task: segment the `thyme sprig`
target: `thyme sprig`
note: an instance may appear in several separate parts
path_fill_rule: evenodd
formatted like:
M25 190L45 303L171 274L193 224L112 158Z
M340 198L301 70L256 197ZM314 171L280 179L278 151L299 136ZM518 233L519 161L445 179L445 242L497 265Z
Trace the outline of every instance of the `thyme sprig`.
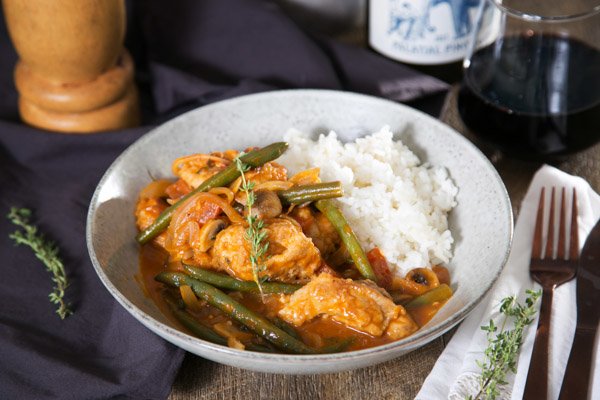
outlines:
M266 268L263 262L270 243L265 241L267 233L264 227L264 221L252 214L252 208L255 204L256 198L254 191L254 183L247 180L245 174L250 169L250 165L246 164L239 158L246 153L242 152L234 159L236 167L240 173L242 182L239 189L246 194L246 204L247 212L246 221L248 224L245 234L245 239L250 243L250 253L249 257L252 268L253 279L257 284L261 297L264 295L262 286L263 280L260 275Z
M518 355L522 344L524 329L532 323L537 310L535 306L542 292L540 291L527 290L525 304L518 303L515 296L506 297L501 301L499 310L503 317L499 332L496 323L491 319L489 324L481 327L483 331L487 332L488 346L484 352L485 356L484 361L478 361L477 365L481 368L480 391L474 396L467 396L468 400L477 400L481 399L494 400L500 393L500 387L506 385L508 373L516 373ZM509 320L513 322L513 329L507 329L507 324Z
M9 237L14 240L16 245L24 245L30 247L33 251L35 255L45 266L47 271L52 274L52 280L54 283L53 291L48 295L50 302L58 306L56 312L62 320L73 313L64 299L65 291L69 285L66 275L63 263L58 254L58 248L53 242L46 240L44 236L38 232L38 228L30 223L29 220L32 214L31 209L12 207L7 217L13 224L21 228L10 234Z

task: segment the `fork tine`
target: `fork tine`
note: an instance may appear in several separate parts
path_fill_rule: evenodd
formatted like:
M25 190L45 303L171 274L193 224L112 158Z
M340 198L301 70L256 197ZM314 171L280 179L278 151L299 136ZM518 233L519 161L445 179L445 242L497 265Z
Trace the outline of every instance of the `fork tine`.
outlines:
M578 227L577 216L578 214L577 197L575 188L573 188L572 203L571 225L570 234L570 249L569 260L577 260L579 257L579 248Z
M532 251L532 258L539 258L541 255L541 247L543 231L543 222L545 198L545 187L541 187L540 196L536 218L536 222L533 240Z
M546 242L546 250L544 258L552 258L554 251L554 225L555 203L555 187L552 187L551 196L550 208L548 224L548 232Z
M561 191L560 219L559 224L559 228L557 248L557 259L565 259L566 237L566 202L565 198L566 194L565 187L563 187Z

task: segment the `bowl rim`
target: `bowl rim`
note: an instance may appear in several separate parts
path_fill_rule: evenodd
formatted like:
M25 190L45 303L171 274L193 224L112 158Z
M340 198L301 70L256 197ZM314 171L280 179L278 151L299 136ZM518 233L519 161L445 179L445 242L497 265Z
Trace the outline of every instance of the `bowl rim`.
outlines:
M179 347L174 341L203 346L215 353L233 357L278 362L286 361L307 364L318 361L348 360L390 352L408 352L423 346L452 328L464 319L482 300L496 281L507 263L512 245L514 229L514 221L511 203L507 190L499 174L489 159L470 141L451 127L426 113L403 104L377 97L358 93L324 89L287 89L244 95L216 102L190 110L153 128L130 145L115 159L99 181L91 199L86 222L86 241L88 252L94 268L100 279L110 293L133 317L160 336ZM266 353L235 349L213 343L183 332L155 319L143 311L123 295L110 280L100 264L94 249L92 234L96 225L94 217L99 205L99 197L103 187L122 160L131 152L162 132L166 127L188 117L192 113L202 110L208 111L217 108L234 106L238 102L260 101L264 98L277 96L318 97L345 97L359 101L378 102L400 108L405 112L414 114L452 135L456 135L462 144L474 151L489 168L502 193L502 201L507 212L508 233L507 244L502 260L494 277L480 295L464 305L458 312L435 325L422 329L407 337L393 342L369 348L338 353L304 355L277 353Z

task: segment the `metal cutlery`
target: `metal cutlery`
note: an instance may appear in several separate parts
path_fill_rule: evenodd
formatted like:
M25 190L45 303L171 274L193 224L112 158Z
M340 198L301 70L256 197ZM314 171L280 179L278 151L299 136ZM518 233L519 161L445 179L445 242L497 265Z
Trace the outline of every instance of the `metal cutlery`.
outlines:
M561 192L559 230L555 256L554 238L555 212L555 188L551 192L550 209L544 255L542 253L543 247L543 225L545 205L545 188L542 188L538 208L530 265L530 273L533 279L542 286L543 291L538 325L530 364L523 399L528 400L534 400L546 399L548 394L548 363L549 339L553 293L555 288L574 278L577 272L579 249L577 217L577 204L575 188L573 189L569 236L569 249L566 253L567 242L566 237L566 213L565 188Z
M570 400L587 399L590 388L590 377L593 358L594 341L597 331L600 318L600 222L597 222L587 239L581 254L577 275L577 324L574 339L562 385L559 400Z

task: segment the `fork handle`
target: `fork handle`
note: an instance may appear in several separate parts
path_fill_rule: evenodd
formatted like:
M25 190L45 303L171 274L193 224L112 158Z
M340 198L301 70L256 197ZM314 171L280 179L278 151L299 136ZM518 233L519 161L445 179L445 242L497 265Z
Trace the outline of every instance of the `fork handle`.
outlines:
M543 291L540 309L539 318L535 339L524 392L523 396L523 400L543 400L548 398L548 364L549 342L549 336L553 295L555 284L547 287L543 287Z
M593 352L596 330L590 329L583 329L577 328L575 335L560 393L559 400L586 400L588 397L588 392L590 384L591 367L593 359Z

